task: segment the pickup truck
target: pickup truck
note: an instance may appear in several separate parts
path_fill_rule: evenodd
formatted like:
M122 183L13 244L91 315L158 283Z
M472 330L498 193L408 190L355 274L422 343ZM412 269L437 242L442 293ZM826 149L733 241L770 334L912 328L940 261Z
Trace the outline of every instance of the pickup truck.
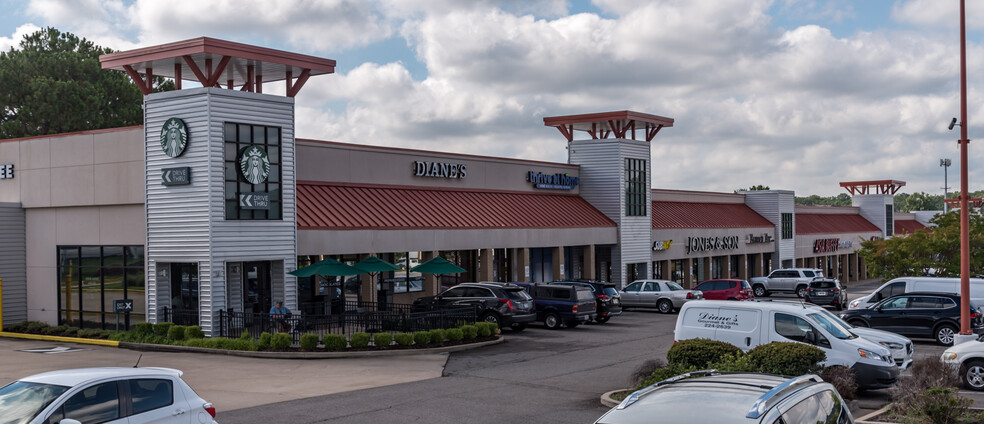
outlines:
M814 268L786 268L772 271L767 277L754 277L750 281L755 297L762 297L769 296L771 292L779 292L794 293L801 298L805 296L809 283L815 279L824 277L822 270Z
M513 283L525 288L533 299L536 312L537 321L542 321L547 329L558 329L562 323L571 329L583 323L596 318L597 309L595 297L590 287L580 286L571 286L555 284Z

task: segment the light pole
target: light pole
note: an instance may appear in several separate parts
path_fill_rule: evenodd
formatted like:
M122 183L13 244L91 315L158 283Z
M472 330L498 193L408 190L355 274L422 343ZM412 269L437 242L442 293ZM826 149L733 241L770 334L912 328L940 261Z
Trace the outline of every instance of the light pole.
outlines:
M970 274L969 263L970 259L969 244L968 165L968 144L967 99L966 40L965 17L965 0L960 0L960 101L961 111L959 124L961 128L961 137L959 141L961 158L961 193L959 198L960 202L960 243L961 259L960 263L961 325L960 333L955 337L954 344L970 340L975 337L970 329L969 274Z
M944 168L944 195L943 199L944 211L945 214L947 212L947 208L946 201L948 197L948 180L947 175L948 167L951 166L951 159L940 159L940 166Z

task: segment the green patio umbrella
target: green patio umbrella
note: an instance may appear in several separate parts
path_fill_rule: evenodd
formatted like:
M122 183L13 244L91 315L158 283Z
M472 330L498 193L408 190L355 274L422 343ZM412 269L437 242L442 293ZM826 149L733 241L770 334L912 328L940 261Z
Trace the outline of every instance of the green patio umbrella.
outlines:
M314 275L335 276L357 275L365 272L361 269L351 266L330 258L327 258L323 260L302 268L289 272L289 274L301 277L309 277Z
M360 269L364 273L368 273L372 274L381 272L401 270L398 266L374 256L370 256L354 265L354 267Z
M411 272L415 272L431 274L452 274L466 272L466 270L439 256L437 256L410 269Z

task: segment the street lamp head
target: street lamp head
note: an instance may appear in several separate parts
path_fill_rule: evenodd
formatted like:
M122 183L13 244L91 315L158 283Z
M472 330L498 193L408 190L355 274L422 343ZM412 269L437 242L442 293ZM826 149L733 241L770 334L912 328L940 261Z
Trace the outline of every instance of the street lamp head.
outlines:
M940 159L940 166L943 167L947 167L951 166L951 160L949 159Z
M954 127L957 123L957 119L958 118L954 117L949 125L948 129L952 131Z

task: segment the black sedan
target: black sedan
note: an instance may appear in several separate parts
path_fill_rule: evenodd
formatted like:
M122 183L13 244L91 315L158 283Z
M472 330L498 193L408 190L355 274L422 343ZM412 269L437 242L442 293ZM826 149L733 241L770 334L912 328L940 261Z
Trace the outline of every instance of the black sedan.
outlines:
M918 292L910 292L888 298L868 308L851 310L839 314L843 320L856 327L869 327L892 332L912 337L932 337L941 345L952 345L954 338L960 327L960 296L946 293ZM984 332L984 322L976 305L971 304L971 330L978 334Z

